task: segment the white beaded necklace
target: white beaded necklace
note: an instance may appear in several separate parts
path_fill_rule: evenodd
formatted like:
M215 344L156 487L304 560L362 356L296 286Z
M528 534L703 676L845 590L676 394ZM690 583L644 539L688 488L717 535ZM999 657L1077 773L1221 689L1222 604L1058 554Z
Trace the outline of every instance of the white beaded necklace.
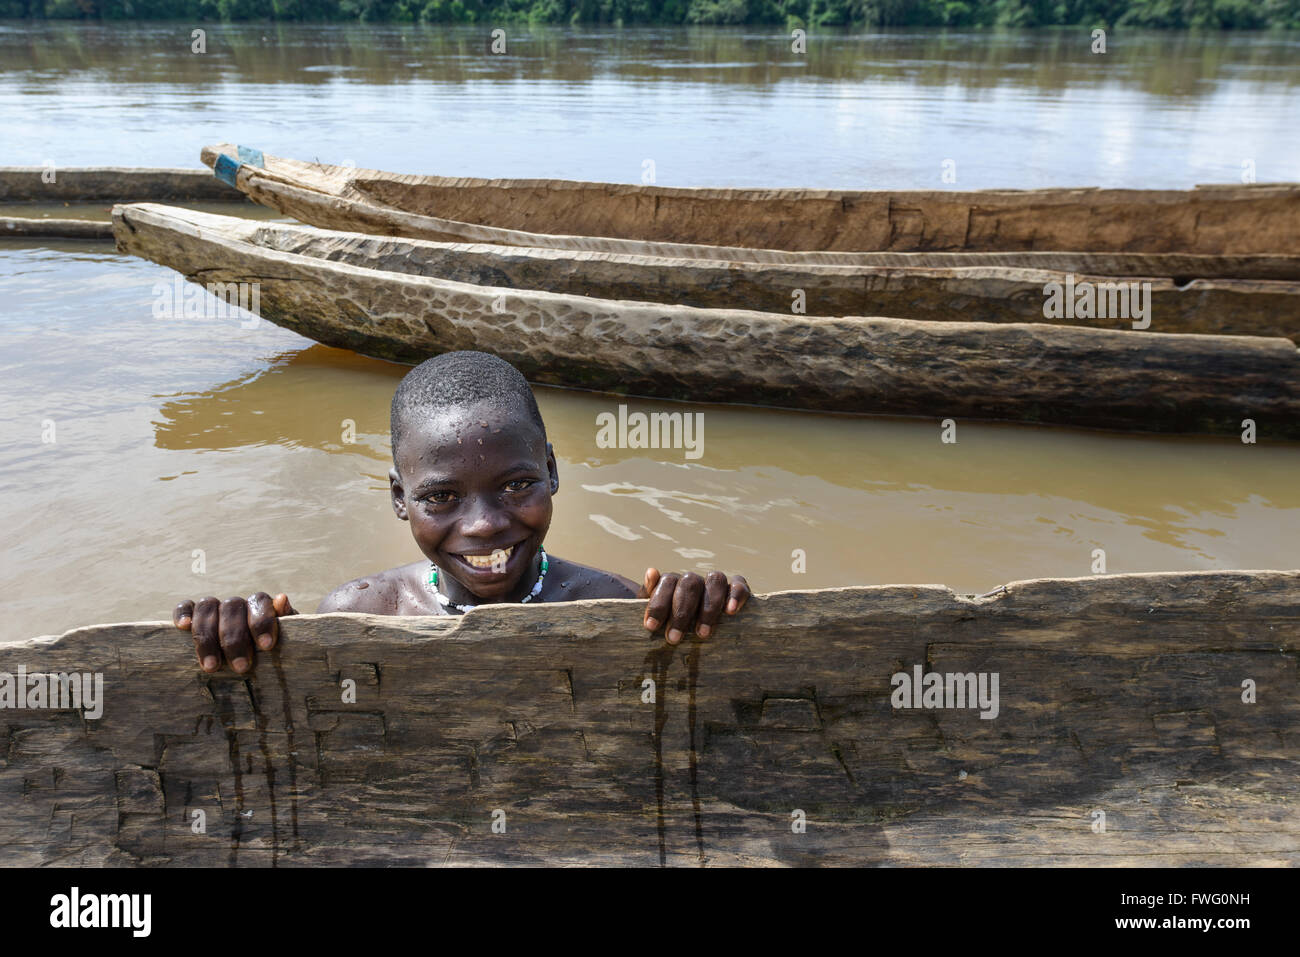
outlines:
M454 602L440 592L438 588L439 574L438 566L431 561L427 583L440 603L445 607L463 613L467 612L478 606L468 604L461 604ZM520 603L528 603L540 594L548 568L548 558L544 550L539 546L539 554L541 558L539 577L528 595L521 599Z

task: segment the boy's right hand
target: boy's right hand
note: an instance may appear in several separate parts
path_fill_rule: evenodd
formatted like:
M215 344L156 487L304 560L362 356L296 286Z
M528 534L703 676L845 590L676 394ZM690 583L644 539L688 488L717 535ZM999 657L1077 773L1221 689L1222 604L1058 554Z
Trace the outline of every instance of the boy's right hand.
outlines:
M220 601L212 596L196 603L187 599L178 604L173 613L173 621L177 628L191 632L199 664L205 672L212 673L220 670L224 659L236 673L245 673L253 666L254 644L263 651L272 648L278 639L278 617L297 614L285 593L274 596L259 591L248 599L233 597Z

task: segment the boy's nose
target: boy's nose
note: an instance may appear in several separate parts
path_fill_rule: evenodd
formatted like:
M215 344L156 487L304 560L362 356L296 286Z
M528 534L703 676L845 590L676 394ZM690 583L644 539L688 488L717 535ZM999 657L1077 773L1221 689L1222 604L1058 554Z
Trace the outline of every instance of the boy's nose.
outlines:
M510 527L510 518L502 509L492 507L487 503L470 503L461 526L461 535L466 538L490 538Z

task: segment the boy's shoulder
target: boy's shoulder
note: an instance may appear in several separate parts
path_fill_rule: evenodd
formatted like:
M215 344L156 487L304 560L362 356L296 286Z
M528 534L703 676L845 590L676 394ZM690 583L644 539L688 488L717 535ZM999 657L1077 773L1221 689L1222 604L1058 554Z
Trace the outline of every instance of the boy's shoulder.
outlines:
M561 601L606 598L637 598L640 588L635 582L617 574L551 555L547 576L548 581L543 597L545 601Z
M346 612L385 615L442 614L443 610L431 597L423 587L423 575L428 567L427 561L418 561L352 580L340 585L324 597L317 608L317 613Z

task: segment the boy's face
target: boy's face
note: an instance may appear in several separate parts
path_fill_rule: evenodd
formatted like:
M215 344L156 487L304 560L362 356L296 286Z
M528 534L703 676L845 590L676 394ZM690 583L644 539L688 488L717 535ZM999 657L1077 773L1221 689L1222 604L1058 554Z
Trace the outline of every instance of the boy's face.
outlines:
M418 547L439 569L479 600L517 601L532 584L533 560L546 535L552 516L551 496L558 488L558 474L551 446L524 410L505 413L484 402L463 407L442 409L407 422L390 479L393 507L399 518L409 521ZM444 577L443 590L453 600L466 601ZM498 549L506 553L504 564L489 560Z

